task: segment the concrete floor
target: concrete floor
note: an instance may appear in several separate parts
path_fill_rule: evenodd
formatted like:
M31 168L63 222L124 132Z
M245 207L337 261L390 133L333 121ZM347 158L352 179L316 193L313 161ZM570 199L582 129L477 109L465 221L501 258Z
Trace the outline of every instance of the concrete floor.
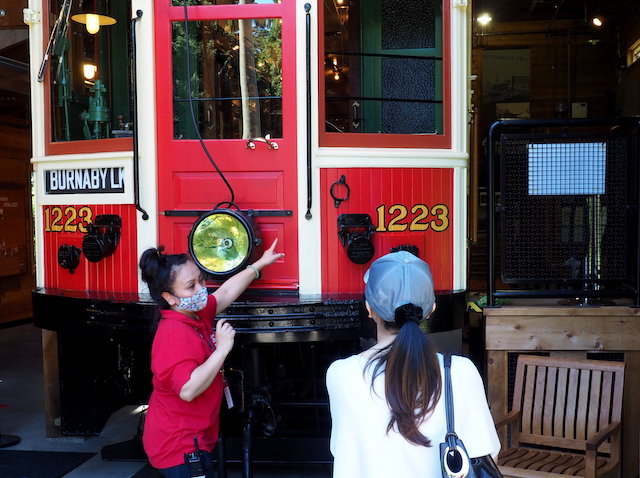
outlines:
M103 446L129 440L136 435L140 412L136 406L123 407L112 415L99 436L86 438L78 437L46 438L43 387L41 330L30 324L0 329L0 405L5 404L9 407L0 408L0 432L5 435L18 435L21 439L19 444L4 449L11 450L93 452L97 455L63 477L66 478L129 478L145 467L146 462L106 461L101 459L100 452ZM270 467L254 465L254 478L288 477L329 478L331 474L330 465L297 467L284 466ZM228 478L241 478L242 474L237 466L229 466Z

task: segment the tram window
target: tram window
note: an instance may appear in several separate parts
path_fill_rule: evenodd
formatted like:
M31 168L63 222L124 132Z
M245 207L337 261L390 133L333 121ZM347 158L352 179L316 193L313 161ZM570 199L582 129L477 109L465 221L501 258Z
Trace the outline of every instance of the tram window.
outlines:
M187 5L219 5L242 4L251 4L249 3L262 4L281 3L282 0L186 0L186 1ZM185 0L169 0L172 6L184 6Z
M443 52L442 3L434 0L328 0L324 2L324 102L325 108L324 129L326 133L368 133L422 135L443 135Z
M132 115L128 80L129 76L130 0L85 0L81 3L68 0L52 0L50 4L51 47L48 71L50 80L51 142L61 142L81 140L96 140L132 136Z
M201 138L214 139L235 139L264 137L268 134L273 138L282 137L282 105L281 18L262 18L264 19L189 21L189 50L190 60L188 65L185 44L185 22L174 22L172 50L173 74L174 138L179 139L193 139L197 137L191 112L192 106ZM187 66L190 67L191 83L190 101L187 79Z

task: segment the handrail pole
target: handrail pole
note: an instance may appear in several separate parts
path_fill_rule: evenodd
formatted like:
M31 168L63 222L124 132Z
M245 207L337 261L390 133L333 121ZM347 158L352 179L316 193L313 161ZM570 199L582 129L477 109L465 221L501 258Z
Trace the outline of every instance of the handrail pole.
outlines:
M311 130L311 21L310 16L311 4L307 2L304 6L306 14L306 113L307 155L307 210L305 216L306 221L312 218L311 208L312 206L312 175Z
M138 126L137 103L137 92L136 85L137 81L136 44L136 22L142 17L143 13L141 10L136 10L136 16L131 21L131 50L130 59L131 63L130 68L130 90L132 106L133 124L133 161L134 183L134 200L136 209L142 213L142 219L146 221L150 218L146 210L141 207L139 192L139 169Z

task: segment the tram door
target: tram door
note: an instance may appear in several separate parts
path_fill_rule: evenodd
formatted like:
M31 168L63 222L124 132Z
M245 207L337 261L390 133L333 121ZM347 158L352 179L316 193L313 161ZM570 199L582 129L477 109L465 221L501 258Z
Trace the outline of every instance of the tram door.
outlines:
M156 92L159 231L159 242L172 252L185 252L191 227L201 213L211 210L217 205L255 211L267 247L276 236L279 251L286 251L286 257L266 271L259 287L296 289L298 284L295 69L295 0L254 3L244 0L217 5L196 5L184 7L183 0L156 1L155 20Z

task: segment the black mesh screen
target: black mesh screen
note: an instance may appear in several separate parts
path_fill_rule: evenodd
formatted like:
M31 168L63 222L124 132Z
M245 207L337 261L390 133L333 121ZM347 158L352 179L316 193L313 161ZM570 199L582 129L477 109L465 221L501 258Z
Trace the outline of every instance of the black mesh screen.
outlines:
M501 174L501 249L502 281L507 282L534 282L586 283L628 280L633 274L630 266L635 258L636 231L637 135L606 134L582 134L578 135L520 134L506 134L501 136L499 145Z

